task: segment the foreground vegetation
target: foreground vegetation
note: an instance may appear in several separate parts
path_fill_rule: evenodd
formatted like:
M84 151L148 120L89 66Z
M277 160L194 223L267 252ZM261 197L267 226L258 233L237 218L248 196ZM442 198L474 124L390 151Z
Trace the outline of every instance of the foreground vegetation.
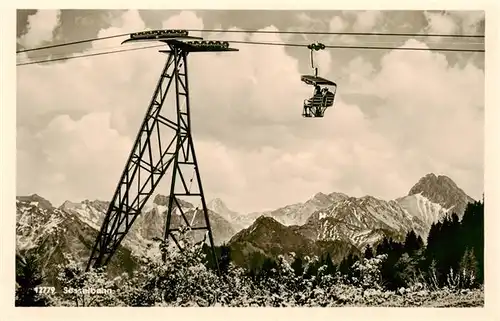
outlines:
M141 267L131 275L125 274L110 280L102 270L83 271L73 258L67 257L67 264L60 266L59 283L55 293L39 293L33 289L43 283L43 277L39 274L37 259L18 257L17 272L16 305L27 306L236 306L240 307L261 306L283 307L290 306L419 306L452 307L482 306L484 302L483 279L483 202L477 202L469 205L461 222L456 215L433 226L426 244L412 232L408 234L402 244L385 238L375 249L367 248L362 257L350 256L336 265L327 255L321 258L297 257L292 253L287 257L281 256L276 259L266 258L248 268L237 267L231 263L229 248L223 246L217 250L224 278L217 276L203 246L189 244L187 237L183 240L186 250L181 253L170 248L161 242L142 257ZM108 289L106 293L69 293L63 289ZM166 263L161 260L161 253L166 253Z

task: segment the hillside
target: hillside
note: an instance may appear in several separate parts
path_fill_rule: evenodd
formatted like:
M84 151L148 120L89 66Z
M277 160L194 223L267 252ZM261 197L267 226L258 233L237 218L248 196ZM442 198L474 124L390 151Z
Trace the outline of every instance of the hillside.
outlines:
M246 264L255 253L272 257L293 252L299 255L319 255L329 252L335 260L340 260L350 253L359 253L368 245L374 246L385 236L401 241L411 229L425 241L431 226L457 210L461 210L472 198L468 196L448 177L429 174L419 179L407 195L388 202L368 195L358 198L339 193L318 193L305 202L288 205L275 210L257 213L242 214L230 209L218 198L207 203L215 243L219 245L227 241L234 252L232 258L239 265ZM40 251L47 271L51 271L55 264L62 262L62 253L70 253L84 262L88 257L107 210L109 203L100 200L76 202L67 201L58 208L54 208L50 202L37 195L17 197L17 250ZM144 253L154 238L162 238L168 203L168 196L156 195L152 203L144 208L124 240L110 270L117 272L132 269L132 255ZM204 226L203 213L191 204L181 200L181 205L188 220L195 226ZM181 216L174 210L172 226L178 226L181 222ZM197 231L194 236L197 241L203 238L203 231Z
M362 251L367 245L374 246L385 237L402 241L407 233L413 230L426 242L432 224L441 221L456 209L464 208L464 203L472 200L448 177L429 174L420 179L410 190L410 195L389 201L378 199L368 195L360 198L350 197L341 193L323 194L319 193L305 203L298 203L270 211L242 216L250 222L252 216L260 215L253 224L241 231L230 240L231 247L238 252L236 261L247 253L259 252L262 254L274 256L290 251L301 253L316 253L315 242L337 242L344 245L356 252ZM439 203L434 202L424 195L427 195ZM446 186L439 186L442 182Z
M57 285L56 274L57 276L56 266L65 262L64 254L69 255L84 262L88 260L97 235L97 230L83 221L76 215L53 207L50 202L35 194L31 196L18 197L16 201L16 250L21 253L33 253L41 258L42 271L46 278L46 283ZM110 263L108 273L114 277L125 271L131 272L135 268L136 264L129 249L121 245Z
M279 255L287 255L292 252L301 257L318 255L319 257L327 252L331 254L333 260L340 261L349 254L356 250L352 245L346 242L336 240L320 241L311 240L295 230L293 227L289 227L282 224L270 217L261 216L248 228L239 232L228 242L231 249L231 257L236 264L243 266L248 266L255 254L266 257L275 258Z

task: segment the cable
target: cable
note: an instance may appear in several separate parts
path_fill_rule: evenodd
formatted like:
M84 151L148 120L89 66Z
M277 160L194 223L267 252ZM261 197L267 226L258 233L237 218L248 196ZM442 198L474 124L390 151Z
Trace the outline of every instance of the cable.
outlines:
M485 52L485 49L463 49L459 48L455 49L451 48L427 48L405 47L394 47L372 46L353 46L331 45L326 45L325 48L332 49L344 49L373 50L392 50L415 51L433 51L456 52ZM142 47L118 50L99 53L84 54L82 55L51 59L39 61L32 61L24 63L20 63L15 66L17 66L53 62L51 61L67 60L86 57L96 56L109 54L130 51L161 47L165 45L161 45L157 45ZM304 44L282 43L263 42L243 41L227 41L233 43L257 45L285 46L294 47L308 47Z
M120 48L120 50L127 48L134 48L138 45L135 43L128 43L130 44L125 44L117 47L116 45L96 48L94 48L89 52L93 52L97 50L101 51L107 49L116 49ZM398 41L362 41L363 46L370 45L383 45L388 44L394 46L399 45ZM484 42L447 42L443 44L450 45L484 45ZM45 54L27 58L25 61L31 61L39 59L45 59L48 55ZM54 54L51 54L50 57L60 57L71 54L69 53L58 53ZM437 44L432 42L428 42L428 44ZM249 42L244 42L247 43ZM373 47L375 46L370 46Z
M136 48L137 44L133 43L131 44L125 44L119 47L115 46L109 46L97 48L93 48L93 50L87 52L91 53L97 51L101 51L107 49L116 49L120 48L120 50L128 48ZM384 45L386 44L394 46L400 45L394 41L362 41L363 46L369 45ZM484 45L484 43L476 42L469 42L465 43L455 42L447 42L446 45L465 45L463 44L472 45ZM23 61L25 61L32 61L40 59L46 59L48 55L39 55L34 57L30 57ZM51 59L57 57L63 57L71 53L57 53L50 55ZM24 63L22 61L18 61L18 63ZM430 44L435 44L434 42ZM376 47L372 46L370 47Z
M467 35L459 34L455 35L451 34L432 34L410 33L385 33L371 32L373 33L365 32L327 32L305 31L281 31L259 30L234 30L212 29L182 29L191 32L200 32L223 33L244 33L267 34L288 34L311 35L330 35L363 36L388 36L395 37L399 36L404 37L429 37L452 38L484 38L484 35ZM124 33L103 37L99 37L64 43L19 50L15 53L21 53L67 46L108 39L126 36L130 35L132 33Z
M483 49L467 49L439 48L426 48L404 47L398 47L398 48L374 46L373 47L355 46L341 47L343 46L333 46L329 45L325 48L332 49L343 49L347 48L352 49L361 49L384 50L390 50L413 51L430 51L453 52L485 52L485 50Z
M27 55L22 61L18 60L18 64L24 61L28 62L40 59L47 59L47 57L51 57L51 59L59 57L67 57L73 53L70 52L65 52L65 53L43 54L38 55L29 57ZM138 48L137 43L128 43L130 44L126 44L119 46L113 45L115 46L107 46L103 47L93 48L91 50L85 51L85 54L92 53L100 52L104 50L113 50L117 49L122 50L129 48Z
M28 49L24 49L16 51L16 54L19 53L29 52L34 51L48 49L54 48L79 44L96 41L109 39L126 36L130 34L128 33L124 33L126 34L119 34L110 36L102 37L92 38L76 41L58 44L39 47L32 48Z
M397 46L401 44L401 41L395 40L390 41L363 41L357 42L364 46L371 45L388 45ZM86 52L92 51L110 49L116 49L121 48L119 49L127 48L136 47L138 43L130 43L117 46L117 45L93 48ZM484 42L444 42L443 45L483 45L484 47ZM31 60L47 58L48 54L42 54L37 56L32 56L27 59ZM50 54L51 57L57 56L68 55L72 52L67 52L65 53L60 53ZM426 43L432 45L437 44L437 42L430 41ZM245 41L246 44L250 41ZM235 41L229 41L232 42L237 42Z
M87 57L104 55L123 52L139 50L146 49L161 47L165 46L163 45L152 45L154 46L150 46L134 48L104 52L100 53L87 54L75 56L64 57L60 58L50 59L39 61L33 61L22 63L16 64L16 66L19 66L35 64L46 63L56 61L64 60L68 60Z
M485 49L463 49L459 48L455 49L451 48L427 48L405 47L395 47L373 46L354 46L332 45L326 45L325 48L332 49L356 49L363 50L367 49L378 50L395 50L418 51L427 51L464 52L485 52ZM279 46L302 47L307 47L307 45L303 44L278 43L264 42L242 41L227 41L230 43L250 44L255 45L268 45Z
M251 33L274 34L294 34L305 35L303 34L312 35L341 35L364 36L392 36L415 37L439 37L472 38L484 38L484 35L465 35L457 34L459 35L447 34L432 34L410 33L390 33L368 32L326 32L304 31L282 31L260 30L229 30L207 29L186 29L184 30L195 32L210 32L215 33L219 32L224 33Z

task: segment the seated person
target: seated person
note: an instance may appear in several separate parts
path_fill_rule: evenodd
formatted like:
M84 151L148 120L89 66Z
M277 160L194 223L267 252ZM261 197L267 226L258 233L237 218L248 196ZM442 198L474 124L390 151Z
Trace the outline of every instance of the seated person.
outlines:
M310 107L304 107L303 114L304 117L311 117L311 112Z
M321 86L316 85L315 88L314 92L314 96L321 95L321 91L322 91L320 87Z
M330 106L333 104L329 103L327 105L328 98L330 98L334 96L334 94L326 88L323 88L322 93L322 102L323 106Z
M323 116L322 109L322 108L318 106L318 107L315 108L314 112L314 116L317 117L321 117Z

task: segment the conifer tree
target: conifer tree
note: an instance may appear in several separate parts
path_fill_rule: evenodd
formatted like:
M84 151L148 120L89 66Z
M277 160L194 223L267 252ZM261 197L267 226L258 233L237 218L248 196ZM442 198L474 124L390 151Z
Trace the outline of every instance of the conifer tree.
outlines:
M351 268L356 261L357 261L354 255L353 254L349 254L346 258L344 258L340 264L338 269L341 274L345 275L349 275L351 270Z
M40 271L40 267L37 256L31 255L23 255L19 253L16 256L16 285L15 306L29 306L33 307L40 306L47 306L48 304L47 300L39 293L35 290L43 283L43 277Z
M404 244L404 252L408 253L411 256L413 256L415 252L421 249L423 245L423 244L422 240L418 237L414 231L412 229L406 236Z
M300 256L296 256L294 260L291 265L291 267L294 271L296 276L302 276L304 272L303 260L302 259Z
M374 255L372 247L369 245L368 244L365 250L363 258L364 257L366 259L370 259L374 257Z

